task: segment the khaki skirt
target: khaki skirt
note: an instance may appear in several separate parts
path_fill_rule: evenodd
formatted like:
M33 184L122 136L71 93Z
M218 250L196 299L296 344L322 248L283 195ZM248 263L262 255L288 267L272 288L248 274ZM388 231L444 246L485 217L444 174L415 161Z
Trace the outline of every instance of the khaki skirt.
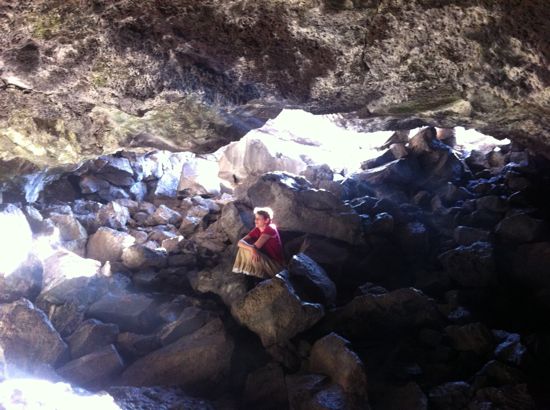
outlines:
M282 265L260 252L258 252L260 258L256 261L253 261L252 256L252 252L242 248L238 248L238 250L232 272L236 273L240 273L264 279L271 278L284 269Z

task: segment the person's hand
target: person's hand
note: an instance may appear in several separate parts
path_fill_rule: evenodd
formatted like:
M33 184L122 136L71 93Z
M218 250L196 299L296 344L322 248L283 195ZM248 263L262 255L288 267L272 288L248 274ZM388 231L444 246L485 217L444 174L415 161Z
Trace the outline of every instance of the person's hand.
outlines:
M258 262L260 258L260 256L257 250L256 249L252 249L252 261L254 262Z

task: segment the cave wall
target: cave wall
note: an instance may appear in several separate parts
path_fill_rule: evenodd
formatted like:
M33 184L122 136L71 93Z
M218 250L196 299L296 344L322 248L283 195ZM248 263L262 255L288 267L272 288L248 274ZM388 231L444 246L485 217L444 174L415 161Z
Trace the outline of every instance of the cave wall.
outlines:
M206 1L182 0L69 0L7 1L0 4L0 173L6 177L31 169L76 162L91 156L124 148L153 148L209 152L259 126L283 107L303 108L316 113L345 113L345 117L368 130L421 123L444 126L467 125L498 137L509 137L542 154L550 154L548 40L550 13L546 0L505 1L381 0L257 0Z

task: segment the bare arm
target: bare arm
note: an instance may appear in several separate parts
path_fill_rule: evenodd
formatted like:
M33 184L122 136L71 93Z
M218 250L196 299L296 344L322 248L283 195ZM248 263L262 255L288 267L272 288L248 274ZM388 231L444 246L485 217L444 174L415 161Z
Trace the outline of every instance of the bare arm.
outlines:
M247 241L251 239L248 235L241 239L238 243L238 247L245 249L253 253L254 260L258 258L258 250L272 237L266 234L262 234L256 241L256 242L252 244Z

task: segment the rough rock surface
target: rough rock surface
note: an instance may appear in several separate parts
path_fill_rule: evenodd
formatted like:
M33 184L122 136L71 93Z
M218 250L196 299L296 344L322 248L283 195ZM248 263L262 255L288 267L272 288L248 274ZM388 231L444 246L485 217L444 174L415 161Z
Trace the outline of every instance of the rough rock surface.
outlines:
M512 138L548 152L548 81L546 37L549 11L545 0L518 3L512 1L453 4L436 1L280 1L264 0L250 4L244 0L197 2L184 1L108 3L87 1L78 4L46 1L24 2L9 0L3 7L0 29L5 34L0 43L2 128L2 160L11 162L4 173L14 175L46 164L74 162L91 153L113 152L120 147L151 147L200 151L211 150L261 124L285 105L298 106L318 112L352 112L351 118L366 117L365 128L419 119L445 126L470 125L494 135Z

